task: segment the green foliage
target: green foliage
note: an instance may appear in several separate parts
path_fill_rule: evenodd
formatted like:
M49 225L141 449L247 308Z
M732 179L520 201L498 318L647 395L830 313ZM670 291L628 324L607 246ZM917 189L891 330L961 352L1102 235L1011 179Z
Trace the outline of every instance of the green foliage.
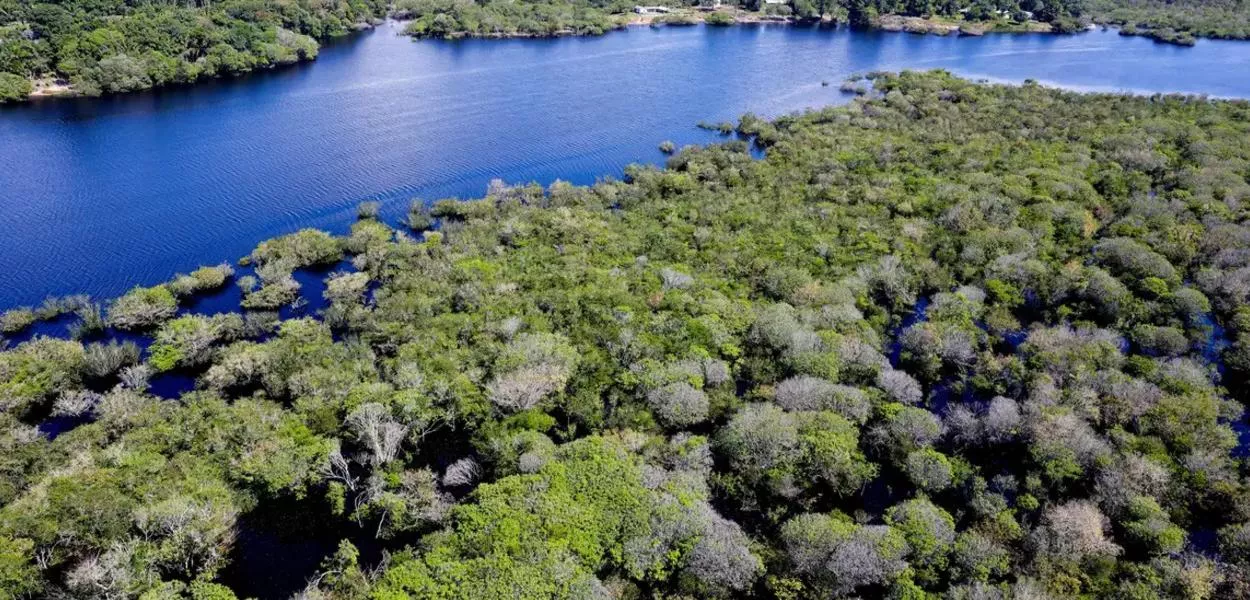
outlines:
M1250 376L1250 239L1238 207L1250 201L1250 110L1245 103L1170 96L1083 95L1038 87L973 84L940 72L872 75L870 90L847 105L766 121L746 115L737 128L768 150L756 160L739 141L676 152L666 168L639 167L590 187L491 184L484 199L418 204L408 221L421 235L394 231L368 211L344 238L309 230L261 243L248 259L257 275L239 278L246 308L277 307L301 298L293 270L351 259L351 270L326 274L326 308L315 317L177 314L179 300L227 284L228 269L212 267L129 293L109 306L109 319L151 339L151 345L37 338L0 350L0 578L8 595L215 597L219 578L254 509L308 511L286 535L371 535L392 558L376 573L350 543L327 557L306 595L333 598L649 597L734 598L877 597L1243 597L1250 545L1245 480L1234 431ZM72 310L104 329L88 301L59 299L5 318L14 328ZM196 378L196 390L167 401L147 395L147 376L168 370ZM1197 528L1219 530L1219 560L1186 549ZM34 427L50 414L87 422L52 439ZM1210 362L1225 340L1231 337L1222 374Z
M0 598L7 600L15 600L32 595L39 591L41 582L38 569L33 562L34 544L30 539L14 538L0 535Z
M1125 526L1126 533L1129 540L1140 545L1149 552L1162 554L1178 552L1185 543L1185 530L1171 523L1166 513L1153 498L1140 497L1132 500L1128 508L1130 517Z
M228 263L216 266L207 266L199 268L187 275L178 275L167 284L171 291L177 296L182 297L191 296L202 292L219 289L233 276L234 270Z
M33 89L30 81L23 76L12 73L0 72L0 104L11 102L23 101L29 96Z
M402 0L395 5L395 14L413 19L404 32L417 37L454 38L467 36L474 37L544 37L564 35L599 35L622 26L621 21L609 15L604 6L596 2L533 2L517 3L497 1L476 3L453 0Z
M1112 0L1096 0L1090 3L1090 9L1096 22L1121 26L1121 35L1144 35L1160 41L1185 46L1194 46L1195 37L1222 39L1250 39L1250 17L1240 3L1224 0L1203 0L1181 3L1164 2L1155 0L1132 2L1123 2Z
M107 320L109 325L121 329L132 330L150 328L174 316L178 305L176 298L167 286L155 286L153 287L136 287L115 301L109 306Z
M40 336L20 345L16 349L0 352L0 406L4 411L19 414L50 399L61 391L78 389L85 358L83 345L78 342L62 340Z
M373 591L374 598L420 598L453 597L495 598L510 597L559 598L579 597L601 586L596 573L625 559L629 540L654 534L662 499L657 492L644 487L639 462L618 440L590 437L559 448L553 460L531 475L512 475L475 491L475 502L455 508L452 528L432 537L428 550L420 555L400 555Z
M259 266L280 265L288 271L297 268L337 262L343 256L339 241L321 230L305 229L295 233L265 241L258 245L249 256L250 261Z
M316 58L319 39L345 34L383 14L385 6L377 2L345 0L326 3L295 1L267 7L241 0L195 6L175 3L129 4L116 2L55 4L19 2L0 11L0 102L24 99L30 91L29 78L51 76L67 77L79 93L92 94L126 92L241 73Z
M0 314L0 333L7 334L11 334L19 332L37 321L37 316L33 310L25 307L6 310Z
M184 316L164 323L156 333L153 343L149 350L149 363L157 372L170 370L179 367L192 367L205 364L211 359L214 344L232 341L243 335L245 325L242 318L234 314L224 314L211 317L195 315Z

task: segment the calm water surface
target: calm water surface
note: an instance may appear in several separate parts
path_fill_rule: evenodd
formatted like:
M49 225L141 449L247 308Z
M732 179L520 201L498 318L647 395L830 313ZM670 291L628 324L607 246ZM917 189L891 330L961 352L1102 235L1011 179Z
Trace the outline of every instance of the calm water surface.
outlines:
M1189 49L1098 31L1075 36L1013 35L955 38L789 27L631 29L598 38L500 41L412 42L390 25L329 47L310 65L184 89L107 99L46 101L0 111L0 307L39 302L45 295L84 292L106 299L136 284L152 284L199 265L237 259L262 239L309 226L344 231L361 200L382 199L389 219L398 218L409 199L480 195L489 180L592 183L597 176L618 175L630 162L661 162L658 142L705 143L717 137L694 127L699 120L730 120L748 110L768 116L847 100L836 86L846 75L876 69L945 68L962 75L1016 82L1029 78L1084 90L1188 92L1250 98L1250 43L1203 41Z

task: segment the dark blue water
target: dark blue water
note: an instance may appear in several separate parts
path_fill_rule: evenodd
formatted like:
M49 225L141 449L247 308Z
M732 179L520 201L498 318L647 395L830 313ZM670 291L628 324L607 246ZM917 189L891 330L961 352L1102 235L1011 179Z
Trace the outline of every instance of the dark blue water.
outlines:
M105 99L45 101L0 112L0 309L40 301L45 295L81 292L108 299L137 284L152 284L199 265L237 259L262 239L308 226L344 231L360 200L383 199L385 217L393 223L412 197L479 196L489 180L590 183L602 175L619 175L630 162L662 162L658 142L705 143L717 137L694 126L699 120L730 120L746 111L772 115L846 100L837 86L846 75L877 69L946 68L962 75L1008 81L1036 80L1082 89L1205 93L1250 98L1250 43L1203 41L1189 49L1098 31L1075 36L1016 35L952 38L791 27L629 29L599 38L513 41L411 42L389 25L325 49L314 64L191 88Z

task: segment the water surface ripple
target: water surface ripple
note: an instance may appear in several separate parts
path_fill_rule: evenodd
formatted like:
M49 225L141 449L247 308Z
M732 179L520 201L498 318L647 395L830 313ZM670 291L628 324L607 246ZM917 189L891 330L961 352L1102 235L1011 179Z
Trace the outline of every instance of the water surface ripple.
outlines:
M133 285L156 283L198 265L236 259L262 239L309 226L345 231L358 201L382 198L387 218L397 219L410 199L480 195L489 180L590 183L602 175L618 175L630 162L661 162L658 142L706 143L717 137L695 127L696 122L730 120L748 110L768 116L847 100L837 85L848 74L878 69L945 68L962 75L1017 82L1028 78L1084 90L1187 92L1250 98L1250 43L1205 41L1187 49L1099 31L1074 36L1012 35L954 38L793 27L631 29L598 38L498 41L412 42L390 24L325 48L315 64L187 88L105 99L44 101L0 110L0 309L40 301L45 295L81 292L111 298Z

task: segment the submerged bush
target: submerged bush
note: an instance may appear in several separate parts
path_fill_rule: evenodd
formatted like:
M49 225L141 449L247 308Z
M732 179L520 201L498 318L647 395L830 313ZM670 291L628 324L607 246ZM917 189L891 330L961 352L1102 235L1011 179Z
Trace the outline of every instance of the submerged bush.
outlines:
M23 308L10 309L0 314L0 333L11 334L19 332L31 325L37 320L33 309L23 307Z
M201 267L187 275L176 276L167 286L174 295L181 297L191 296L206 291L220 289L234 274L234 270L229 264L220 264L222 265Z
M428 205L423 200L415 199L411 201L407 214L406 221L407 226L412 230L418 232L424 231L432 228L434 222Z
M288 271L297 268L335 263L341 259L342 253L340 242L325 232L312 229L305 229L298 232L263 242L250 254L249 259L260 266L282 264Z
M108 325L116 328L130 330L150 328L174 316L177 311L177 299L167 286L156 286L147 288L137 287L116 300L109 306L107 320Z
M140 355L140 351L137 345L130 341L118 343L115 339L105 343L93 343L85 346L84 359L84 373L90 377L101 379L115 375L124 367L138 363Z

